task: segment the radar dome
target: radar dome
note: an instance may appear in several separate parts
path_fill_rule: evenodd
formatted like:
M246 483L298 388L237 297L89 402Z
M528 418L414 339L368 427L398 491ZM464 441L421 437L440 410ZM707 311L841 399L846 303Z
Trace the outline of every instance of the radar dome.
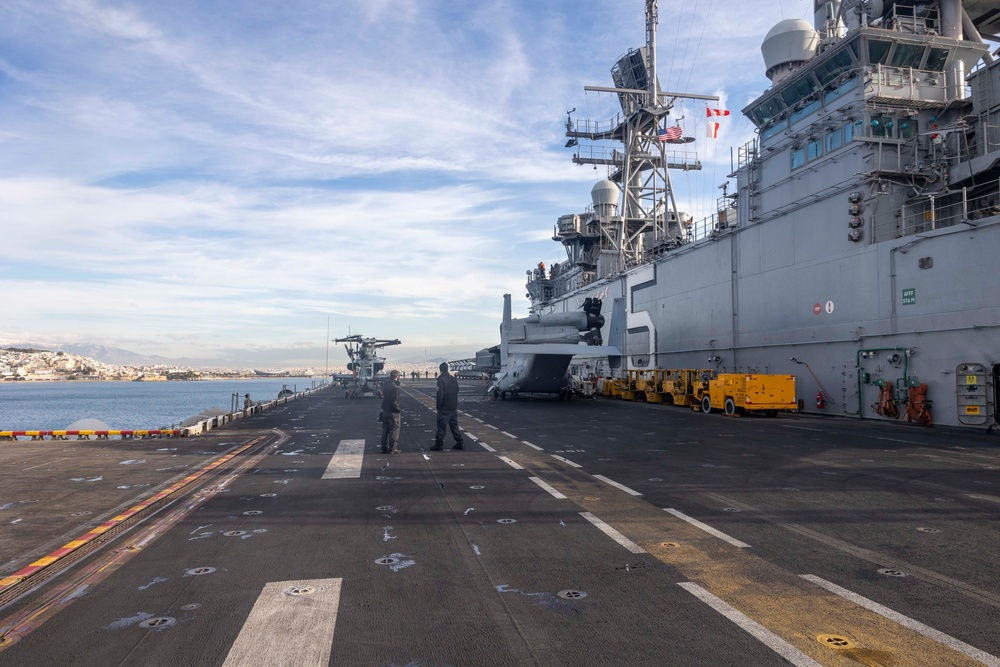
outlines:
M595 184L591 192L594 208L598 215L605 216L614 216L616 210L620 194L620 188L612 181L607 178Z
M783 79L795 69L815 57L820 35L808 22L802 19L787 19L779 22L767 33L761 47L766 69L766 75L774 84Z

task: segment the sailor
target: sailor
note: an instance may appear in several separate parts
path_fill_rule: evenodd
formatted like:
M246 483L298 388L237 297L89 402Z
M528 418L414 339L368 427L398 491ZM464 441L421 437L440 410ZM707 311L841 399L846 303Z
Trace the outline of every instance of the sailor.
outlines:
M382 385L382 424L381 449L382 453L401 453L397 446L401 422L401 409L399 405L399 370L392 370Z
M246 393L244 399L244 416L250 413L249 412L253 406L253 403L250 397L250 393Z
M442 362L439 366L441 373L437 380L437 393L436 397L437 417L437 427L434 446L430 447L430 451L442 451L447 428L449 427L456 443L451 449L456 450L464 450L463 438L457 422L457 412L459 387L456 378L448 372L449 368L447 362Z

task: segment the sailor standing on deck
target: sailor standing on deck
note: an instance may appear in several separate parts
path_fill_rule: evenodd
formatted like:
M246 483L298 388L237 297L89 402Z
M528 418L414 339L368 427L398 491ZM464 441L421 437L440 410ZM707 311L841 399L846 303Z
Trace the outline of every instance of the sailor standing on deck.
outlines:
M429 450L434 451L442 451L446 430L449 426L456 443L451 449L456 450L464 450L463 438L458 426L457 419L458 396L459 388L456 378L448 372L448 365L445 361L440 366L441 375L437 378L437 393L436 397L437 415L437 428L434 445Z
M401 409L399 405L399 370L392 370L382 385L382 427L381 448L382 453L401 453L397 446L401 422Z

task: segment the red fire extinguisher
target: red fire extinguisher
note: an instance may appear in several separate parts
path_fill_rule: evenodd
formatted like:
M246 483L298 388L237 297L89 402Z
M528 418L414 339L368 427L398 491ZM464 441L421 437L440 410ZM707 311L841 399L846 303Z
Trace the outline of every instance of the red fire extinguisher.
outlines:
M825 408L825 403L824 396L822 390L817 392L816 399L816 406L819 410Z

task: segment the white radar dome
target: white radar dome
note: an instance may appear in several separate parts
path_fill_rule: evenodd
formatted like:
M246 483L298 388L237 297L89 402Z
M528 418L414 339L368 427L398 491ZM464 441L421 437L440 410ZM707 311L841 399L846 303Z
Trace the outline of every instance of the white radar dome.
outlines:
M819 33L804 19L785 19L776 24L766 35L761 47L766 69L766 76L775 84L794 70L815 56L819 40Z
M594 185L591 192L594 209L604 206L617 206L620 194L620 188L612 181L608 179L604 179Z
M613 216L615 217L620 193L620 188L612 181L607 178L595 184L591 192L594 209L599 217L606 220Z

